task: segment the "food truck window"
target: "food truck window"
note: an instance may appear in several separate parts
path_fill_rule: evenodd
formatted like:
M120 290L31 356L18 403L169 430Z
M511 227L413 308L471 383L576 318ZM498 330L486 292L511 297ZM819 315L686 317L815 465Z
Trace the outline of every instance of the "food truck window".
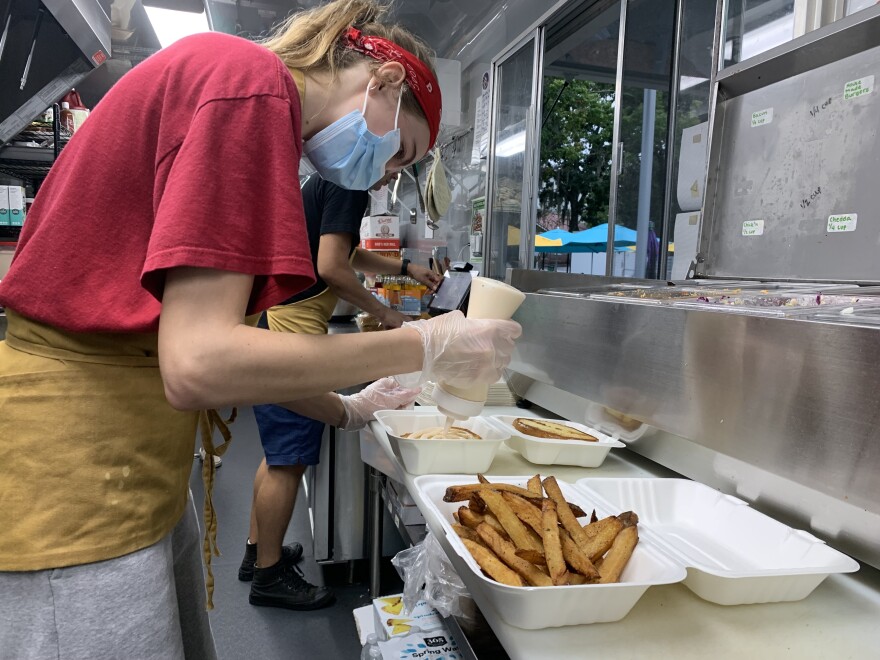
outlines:
M664 212L669 91L671 81L675 4L673 0L627 0L623 62L619 62L621 3L597 3L579 16L582 24L573 31L570 17L560 24L548 24L544 57L537 227L537 242L534 268L627 277L658 278L661 272L660 243ZM612 196L615 109L619 105L620 121L617 139L619 161L616 194ZM609 244L608 220L613 219L615 225L613 246ZM616 86L619 71L622 83L619 91Z
M489 276L502 279L507 268L528 268L528 262L523 260L521 250L531 233L531 227L523 235L521 223L523 210L532 204L526 185L526 177L532 176L529 154L535 153L526 147L533 138L533 93L536 50L534 37L529 37L526 42L495 66L494 73L495 97L495 113L492 139L494 146L491 155L491 191L489 232Z

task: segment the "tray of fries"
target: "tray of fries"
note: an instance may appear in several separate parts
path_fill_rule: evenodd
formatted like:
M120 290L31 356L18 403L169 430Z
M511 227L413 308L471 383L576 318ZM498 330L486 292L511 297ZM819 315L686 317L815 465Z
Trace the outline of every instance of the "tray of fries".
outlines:
M589 478L577 481L575 486L589 494L593 501L613 502L615 506L638 511L644 538L653 538L667 554L688 570L684 585L704 600L723 605L794 601L806 598L829 574L855 572L860 566L855 560L832 548L806 531L791 528L757 511L740 499L717 491L703 484L685 479Z
M485 417L474 417L464 421L456 421L450 430L454 432L452 437L442 437L446 418L444 414L422 412L418 410L388 410L375 413L375 417L387 434L394 454L403 464L406 471L414 475L437 474L471 474L488 470L500 447L510 435ZM435 435L440 437L407 437L427 430L436 432L427 435ZM468 435L474 437L454 437L456 435Z
M519 453L529 462L540 465L568 465L593 468L601 466L612 448L625 448L624 443L590 427L565 420L551 420L554 422L587 434L596 439L592 441L543 437L536 437L520 431L513 425L519 418L513 415L496 415L491 418L509 433L510 437L506 442L507 446Z
M661 550L652 538L642 537L637 514L616 509L603 501L593 502L583 490L554 478L493 477L490 484L468 477L425 475L414 480L427 505L426 518L436 536L445 536L453 550L449 558L480 606L487 602L511 626L532 629L615 621L623 619L650 586L681 582L686 576L686 569Z

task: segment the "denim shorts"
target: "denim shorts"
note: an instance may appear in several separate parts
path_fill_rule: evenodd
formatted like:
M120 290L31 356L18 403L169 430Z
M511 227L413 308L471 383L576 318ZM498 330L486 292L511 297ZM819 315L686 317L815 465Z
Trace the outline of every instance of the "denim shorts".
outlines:
M276 405L258 405L253 408L267 464L275 466L294 465L318 465L321 443L325 423L308 418Z

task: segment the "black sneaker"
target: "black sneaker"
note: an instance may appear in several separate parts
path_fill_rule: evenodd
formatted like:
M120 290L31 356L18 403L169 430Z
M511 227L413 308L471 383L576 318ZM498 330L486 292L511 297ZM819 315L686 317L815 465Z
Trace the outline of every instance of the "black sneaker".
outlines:
M246 547L245 554L240 566L238 574L238 580L248 582L254 579L255 564L257 559L257 544L246 543ZM303 552L303 548L300 543L296 542L290 545L283 546L282 551L282 562L287 563L295 563L301 559Z
M273 566L266 568L256 568L248 601L253 605L284 608L294 610L314 610L330 605L335 601L335 596L328 588L315 586L307 582L297 565L283 560Z

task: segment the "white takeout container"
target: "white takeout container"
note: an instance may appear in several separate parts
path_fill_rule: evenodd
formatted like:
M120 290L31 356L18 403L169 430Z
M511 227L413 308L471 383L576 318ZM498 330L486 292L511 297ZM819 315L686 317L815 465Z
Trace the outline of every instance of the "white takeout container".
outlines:
M480 607L487 603L511 626L534 629L622 620L650 586L681 582L704 600L724 605L791 601L805 598L830 574L857 571L858 563L804 531L792 529L749 507L745 502L698 483L681 479L583 479L574 484L558 481L564 497L589 512L595 508L600 518L630 510L639 516L639 542L618 584L541 587L508 587L486 577L454 531L452 513L467 502L443 503L446 487L477 482L476 477L420 476L414 482L428 504L425 519L435 536L445 537L452 550L449 558ZM490 481L526 487L525 477L492 477Z
M529 462L541 465L568 465L592 468L601 466L610 450L614 448L624 448L625 444L601 432L587 426L565 420L547 420L561 423L580 431L587 433L597 438L597 442L544 438L540 438L521 433L512 424L519 416L509 415L499 415L491 417L511 435L506 442L507 446L519 453Z
M470 430L481 436L481 440L441 439L411 439L400 437L405 433L421 430L430 427L445 426L446 416L438 413L426 413L415 410L388 410L375 413L375 417L387 434L393 451L408 472L415 475L434 474L474 474L488 470L501 445L510 435L484 417L475 417L465 421L456 421L454 425Z
M639 514L639 527L676 561L688 570L684 585L704 600L723 605L732 605L802 600L807 596L830 574L854 572L860 567L855 560L832 548L808 532L791 528L759 512L740 499L717 491L703 484L685 479L606 479L586 478L575 483L591 499L601 500L623 511L631 510Z
M420 476L414 482L428 504L429 510L424 517L435 536L445 537L452 548L450 560L461 578L481 608L487 602L508 624L525 629L539 629L593 623L617 621L625 617L650 586L681 582L686 576L686 571L658 549L651 540L641 538L622 575L621 583L542 587L514 587L501 584L485 576L478 565L452 528L452 513L468 502L447 503L442 500L448 486L475 483L476 477L437 476ZM559 486L567 500L579 504L586 511L592 511L593 503L571 485L560 481ZM490 481L526 487L527 481L524 477L493 477ZM595 506L599 517L620 513ZM589 520L584 518L579 521L585 525Z

